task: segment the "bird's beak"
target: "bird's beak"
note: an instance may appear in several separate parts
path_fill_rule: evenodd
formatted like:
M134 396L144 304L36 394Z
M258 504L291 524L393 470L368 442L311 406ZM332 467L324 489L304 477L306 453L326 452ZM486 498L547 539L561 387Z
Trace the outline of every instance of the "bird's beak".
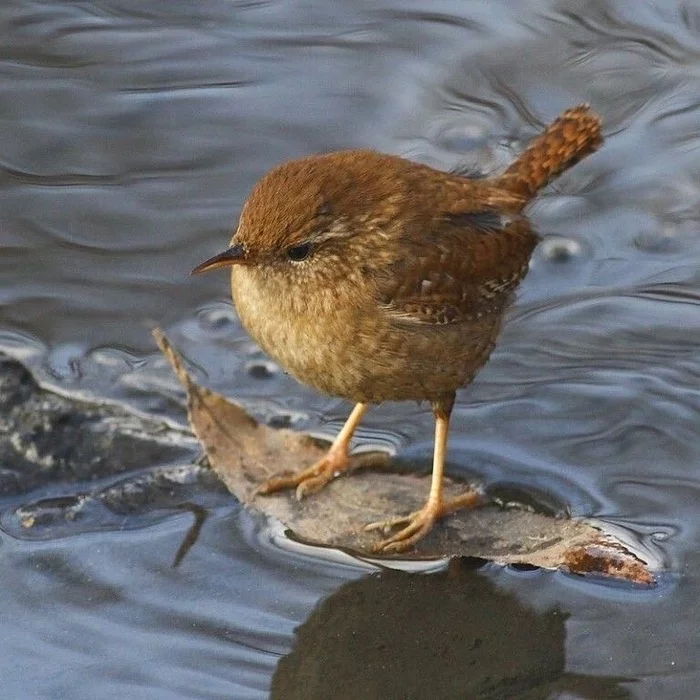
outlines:
M245 263L245 249L243 245L238 244L229 248L225 251L205 261L192 270L192 275L238 264Z

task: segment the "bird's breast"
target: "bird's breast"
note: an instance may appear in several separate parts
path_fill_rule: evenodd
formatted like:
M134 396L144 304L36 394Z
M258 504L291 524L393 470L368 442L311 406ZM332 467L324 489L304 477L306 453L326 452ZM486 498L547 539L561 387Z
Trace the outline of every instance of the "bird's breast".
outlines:
M271 276L266 277L263 271L233 267L231 281L233 298L240 319L245 328L260 346L288 372L302 382L324 393L340 396L354 400L358 385L362 380L362 363L357 360L364 353L359 326L370 332L373 324L367 313L361 323L354 306L338 303L338 290L318 287L307 290L298 287L291 290Z
M377 403L384 401L434 399L450 393L470 380L487 359L493 347L500 322L500 316L485 317L469 324L396 326L378 304L360 298L349 304L346 289L337 290L326 287L306 291L298 286L290 290L250 268L234 267L232 271L232 294L241 322L257 343L291 375L320 392L354 401Z

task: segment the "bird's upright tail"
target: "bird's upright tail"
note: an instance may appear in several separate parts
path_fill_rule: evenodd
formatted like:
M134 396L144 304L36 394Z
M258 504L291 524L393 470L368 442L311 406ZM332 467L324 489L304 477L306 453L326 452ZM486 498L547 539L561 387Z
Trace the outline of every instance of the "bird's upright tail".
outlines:
M599 148L603 142L600 118L586 105L580 105L564 112L539 136L533 140L519 158L506 169L499 180L499 186L523 198L526 202L551 181L585 157Z

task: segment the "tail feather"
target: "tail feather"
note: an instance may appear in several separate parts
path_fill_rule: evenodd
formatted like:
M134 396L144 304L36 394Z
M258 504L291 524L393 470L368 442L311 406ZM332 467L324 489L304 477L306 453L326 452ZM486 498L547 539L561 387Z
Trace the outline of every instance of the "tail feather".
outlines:
M523 197L527 201L551 181L585 157L599 148L603 142L600 118L586 105L580 105L564 112L538 137L534 139L520 157L506 169L499 180L499 185L510 192Z

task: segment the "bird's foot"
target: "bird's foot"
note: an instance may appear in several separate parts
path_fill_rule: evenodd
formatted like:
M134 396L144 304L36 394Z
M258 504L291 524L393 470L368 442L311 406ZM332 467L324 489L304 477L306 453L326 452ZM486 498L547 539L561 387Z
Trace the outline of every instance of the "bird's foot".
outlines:
M291 474L270 478L258 487L257 494L268 495L283 490L294 488L298 500L323 489L328 483L349 469L350 458L346 450L337 450L331 449L319 461L307 468Z
M406 551L412 547L430 532L434 525L439 519L460 509L475 507L483 500L483 495L478 489L473 489L453 499L447 501L435 500L428 500L422 509L411 514L369 524L363 528L367 531L378 530L386 532L393 528L406 524L402 529L391 537L381 541L372 548L375 553L389 554Z
M329 483L346 472L369 466L378 466L388 459L388 455L383 455L376 453L363 453L351 456L345 449L331 449L319 461L306 469L290 474L271 478L260 485L256 490L256 494L267 495L283 490L294 488L298 500L321 490Z

